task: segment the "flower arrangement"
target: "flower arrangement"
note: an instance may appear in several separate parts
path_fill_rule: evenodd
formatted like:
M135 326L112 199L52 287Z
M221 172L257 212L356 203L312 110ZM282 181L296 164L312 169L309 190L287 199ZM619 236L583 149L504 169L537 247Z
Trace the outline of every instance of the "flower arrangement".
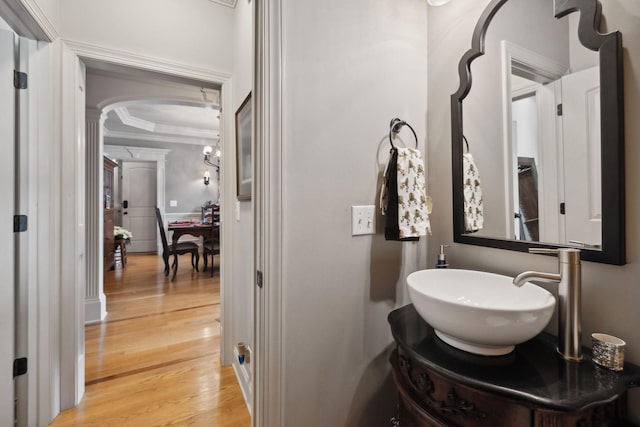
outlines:
M132 233L129 231L119 226L114 226L114 238L117 239L124 239L127 244L130 243L132 237Z

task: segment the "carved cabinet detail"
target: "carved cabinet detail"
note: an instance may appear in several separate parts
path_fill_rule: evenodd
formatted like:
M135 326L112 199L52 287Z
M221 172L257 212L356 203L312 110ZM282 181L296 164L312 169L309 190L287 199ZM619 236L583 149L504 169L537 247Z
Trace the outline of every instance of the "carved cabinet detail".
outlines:
M640 366L625 362L623 371L612 371L596 365L592 359L591 349L582 347L583 360L578 363L564 360L557 352L558 339L553 335L542 333L530 340L520 344L509 354L498 356L482 356L466 352L450 346L439 338L432 327L422 319L412 304L393 310L388 317L391 331L397 345L390 356L393 377L399 396L397 420L400 427L524 427L632 427L627 421L626 397L628 389L640 386Z

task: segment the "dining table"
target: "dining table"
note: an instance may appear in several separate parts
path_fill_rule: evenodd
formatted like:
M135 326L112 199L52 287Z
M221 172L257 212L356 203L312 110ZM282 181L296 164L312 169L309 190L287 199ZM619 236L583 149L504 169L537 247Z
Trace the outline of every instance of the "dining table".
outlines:
M175 279L177 272L178 264L177 260L178 256L177 251L177 244L181 236L188 235L198 237L202 237L203 241L209 239L213 239L219 231L219 222L208 223L199 221L174 221L168 223L168 230L172 232L172 249L174 256L174 269L171 281Z

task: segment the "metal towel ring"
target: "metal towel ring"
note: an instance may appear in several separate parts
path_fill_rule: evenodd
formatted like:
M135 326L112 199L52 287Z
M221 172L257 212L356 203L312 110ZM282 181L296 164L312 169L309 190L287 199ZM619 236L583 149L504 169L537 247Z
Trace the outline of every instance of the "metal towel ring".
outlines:
M466 145L467 153L469 153L470 152L469 145L468 141L464 135L462 135L463 140Z
M398 134L402 128L405 125L410 129L414 136L416 143L416 150L418 147L418 141L416 133L412 127L405 121L398 118L393 118L390 123L389 140L392 148L396 148L393 143L392 138L392 134Z

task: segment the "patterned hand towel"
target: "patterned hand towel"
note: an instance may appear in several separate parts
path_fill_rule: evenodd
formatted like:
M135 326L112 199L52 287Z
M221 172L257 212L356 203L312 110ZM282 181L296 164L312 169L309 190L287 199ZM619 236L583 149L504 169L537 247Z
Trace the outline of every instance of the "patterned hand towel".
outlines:
M393 148L385 172L381 193L381 202L382 214L386 215L385 236L386 240L416 241L421 236L431 233L425 185L426 179L424 166L419 150L403 148L398 149Z
M478 170L471 153L465 153L463 156L463 181L464 203L464 214L465 230L468 232L477 232L483 228L484 217L482 192Z
M410 148L398 148L397 172L398 200L398 211L400 238L417 237L426 235L431 233L430 222L427 207L425 170L423 161L419 150Z

